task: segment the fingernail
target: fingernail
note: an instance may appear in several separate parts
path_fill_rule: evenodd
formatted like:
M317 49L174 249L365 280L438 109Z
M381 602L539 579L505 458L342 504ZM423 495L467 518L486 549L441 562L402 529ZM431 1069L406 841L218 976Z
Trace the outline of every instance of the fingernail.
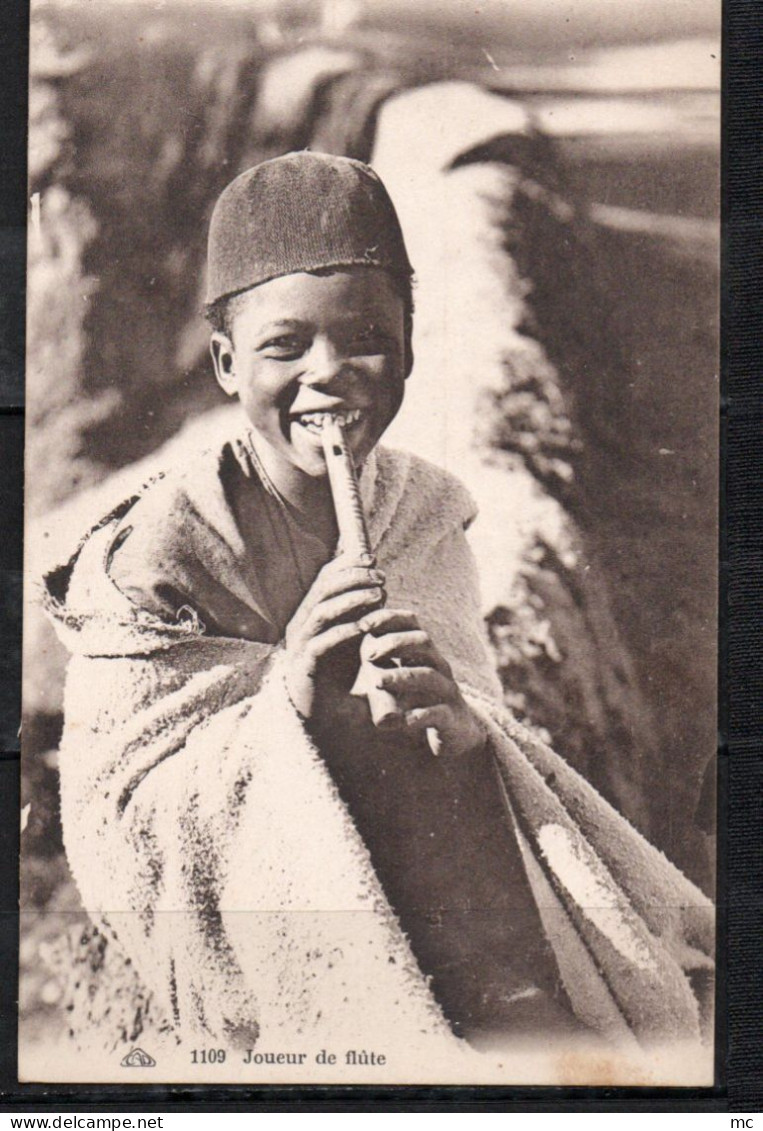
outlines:
M380 586L384 584L386 580L386 575L381 571L377 569L372 569L370 572L370 576L371 580L376 581Z
M370 599L374 601L379 601L383 600L383 591L380 589L372 589L370 592Z
M360 557L361 564L371 567L375 565L376 561L375 555L368 553L362 553Z

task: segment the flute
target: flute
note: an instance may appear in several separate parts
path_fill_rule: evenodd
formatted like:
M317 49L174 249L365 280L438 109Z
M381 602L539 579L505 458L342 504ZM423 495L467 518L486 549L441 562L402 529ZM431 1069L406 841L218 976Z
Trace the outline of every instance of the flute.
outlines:
M321 432L323 448L339 533L340 551L356 556L372 553L355 467L351 452L345 438L343 427L336 418L325 416ZM392 729L397 725L401 712L393 695L385 690L375 686L364 675L361 664L361 671L351 694L366 695L373 724L380 729ZM435 728L427 728L426 735L432 754L439 754L440 742Z

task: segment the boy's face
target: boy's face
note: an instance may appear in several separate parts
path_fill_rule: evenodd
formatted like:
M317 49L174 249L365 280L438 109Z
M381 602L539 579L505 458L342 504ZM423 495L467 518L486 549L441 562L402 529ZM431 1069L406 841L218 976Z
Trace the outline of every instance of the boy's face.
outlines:
M387 273L378 268L353 267L322 275L299 273L281 277L251 289L239 299L232 328L232 340L216 332L212 337L212 353L218 380L228 394L237 393L250 421L286 471L295 468L312 477L326 475L320 432L320 413L343 415L347 422L345 433L357 466L365 459L396 414L402 402L405 376L404 304Z

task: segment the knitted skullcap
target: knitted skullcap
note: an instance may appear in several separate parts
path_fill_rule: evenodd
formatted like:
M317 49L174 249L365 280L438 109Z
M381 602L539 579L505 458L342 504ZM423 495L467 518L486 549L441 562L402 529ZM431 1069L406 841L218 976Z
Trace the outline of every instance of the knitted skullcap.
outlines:
M371 168L353 159L303 151L291 153L255 166L234 179L220 195L212 215L209 234L207 304L280 276L325 268L361 265L379 267L407 280L412 274L398 218L385 187Z

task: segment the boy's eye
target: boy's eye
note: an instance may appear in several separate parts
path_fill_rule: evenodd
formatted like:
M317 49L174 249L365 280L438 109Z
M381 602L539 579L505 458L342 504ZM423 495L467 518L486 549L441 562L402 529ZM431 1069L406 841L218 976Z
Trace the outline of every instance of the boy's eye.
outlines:
M265 356L283 360L299 357L307 347L305 342L299 337L292 335L281 335L269 339L260 345L258 351Z

